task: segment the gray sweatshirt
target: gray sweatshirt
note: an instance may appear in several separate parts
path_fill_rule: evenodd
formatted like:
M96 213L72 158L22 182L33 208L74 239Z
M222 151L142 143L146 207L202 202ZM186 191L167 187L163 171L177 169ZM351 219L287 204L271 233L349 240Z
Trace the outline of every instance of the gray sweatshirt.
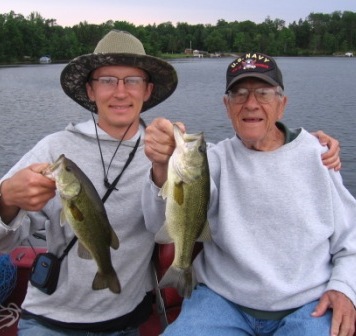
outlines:
M242 306L264 311L276 311L296 308L319 298L327 290L336 290L342 292L356 304L356 201L343 185L340 174L323 166L320 156L324 150L316 138L302 129L300 134L291 142L273 151L264 152L247 149L236 136L221 142L209 150L208 154L211 177L211 198L208 216L213 240L204 244L204 248L195 261L194 265L198 280L227 299ZM153 232L157 232L164 219L164 202L158 195L158 189L148 177L143 194L144 213L147 228Z
M145 173L149 170L150 164L144 153L143 142L144 130L142 126L135 137L127 141L123 141L111 165L109 172L109 181L112 182L121 171L140 134L141 141L133 160L122 176L117 186L105 203L109 220L120 241L119 250L111 250L112 263L118 275L122 288L121 294L114 294L108 289L94 291L90 288L97 269L95 261L78 258L76 243L62 263L57 289L50 297L30 285L22 307L32 313L60 321L78 323L92 323L113 319L131 312L143 299L147 291L153 289L149 264L154 245L153 236L145 228L141 204L141 194ZM70 124L65 130L45 137L14 166L3 179L13 175L16 171L33 163L55 161L60 154L64 154L78 165L93 183L101 197L105 194L104 177L93 120L76 125ZM0 222L0 251L9 251L21 243L24 239L37 230L46 228L48 251L60 256L74 235L69 225L60 226L60 216L61 206L58 194L39 212L29 212L21 211L9 226ZM118 144L118 140L112 138L102 130L98 129L106 169Z

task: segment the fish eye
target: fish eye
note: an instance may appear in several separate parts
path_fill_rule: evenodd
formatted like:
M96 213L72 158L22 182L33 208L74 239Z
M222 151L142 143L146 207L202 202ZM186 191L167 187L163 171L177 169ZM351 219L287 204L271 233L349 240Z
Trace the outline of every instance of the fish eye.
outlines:
M67 172L71 172L71 168L68 166L66 166L65 169Z

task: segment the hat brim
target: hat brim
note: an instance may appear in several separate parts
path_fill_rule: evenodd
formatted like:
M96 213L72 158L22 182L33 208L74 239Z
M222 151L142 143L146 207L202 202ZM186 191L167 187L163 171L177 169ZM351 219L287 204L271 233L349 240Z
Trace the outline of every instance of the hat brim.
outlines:
M260 79L274 86L280 86L280 84L278 83L270 77L260 73L249 72L249 73L242 74L239 76L238 76L231 81L226 89L225 93L227 93L231 88L234 84L241 80L245 78L251 78L251 77Z
M144 103L141 112L143 112L157 105L169 97L176 89L178 81L175 69L168 63L158 58L152 56L124 53L101 53L95 54L94 53L80 56L72 60L63 70L60 78L61 86L66 94L80 105L92 112L97 113L97 108L95 103L91 101L87 95L86 84L91 72L96 69L103 66L118 65L124 65L142 69L149 74L150 80L154 85L150 98Z

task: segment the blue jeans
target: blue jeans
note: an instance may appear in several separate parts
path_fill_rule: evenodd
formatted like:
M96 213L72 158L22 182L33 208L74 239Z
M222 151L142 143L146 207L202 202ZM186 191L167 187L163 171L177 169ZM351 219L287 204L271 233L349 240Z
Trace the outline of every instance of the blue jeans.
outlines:
M312 302L298 309L280 320L273 320L257 319L241 311L237 305L227 300L203 285L199 285L193 292L191 298L183 300L182 310L177 320L167 327L162 335L167 336L187 336L191 335L198 336L302 336L329 336L330 334L332 313L329 309L324 316L317 318L310 315L319 301Z
M68 330L56 328L50 328L43 325L32 319L27 320L20 318L18 326L18 336L65 336L63 335L70 336L140 336L139 329L130 329L125 331L109 332L96 332L72 330Z

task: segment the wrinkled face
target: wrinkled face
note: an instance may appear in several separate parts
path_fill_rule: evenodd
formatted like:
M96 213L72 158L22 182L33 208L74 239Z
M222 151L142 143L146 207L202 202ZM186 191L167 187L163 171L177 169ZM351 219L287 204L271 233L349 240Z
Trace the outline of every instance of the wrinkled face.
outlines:
M103 66L93 71L91 75L91 79L87 84L87 93L90 100L96 103L98 112L98 123L101 128L113 137L120 138L127 129L131 123L133 123L127 135L128 138L134 135L138 129L140 113L142 108L143 103L149 99L153 88L153 84L148 82L148 75L141 69L125 66ZM115 80L125 78L125 80Z
M276 143L282 135L274 123L283 117L284 110L287 102L287 98L279 94L277 88L263 81L252 78L247 78L236 83L231 89L231 94L224 96L224 103L226 107L228 115L237 134L247 148L261 150L271 150L276 148Z

